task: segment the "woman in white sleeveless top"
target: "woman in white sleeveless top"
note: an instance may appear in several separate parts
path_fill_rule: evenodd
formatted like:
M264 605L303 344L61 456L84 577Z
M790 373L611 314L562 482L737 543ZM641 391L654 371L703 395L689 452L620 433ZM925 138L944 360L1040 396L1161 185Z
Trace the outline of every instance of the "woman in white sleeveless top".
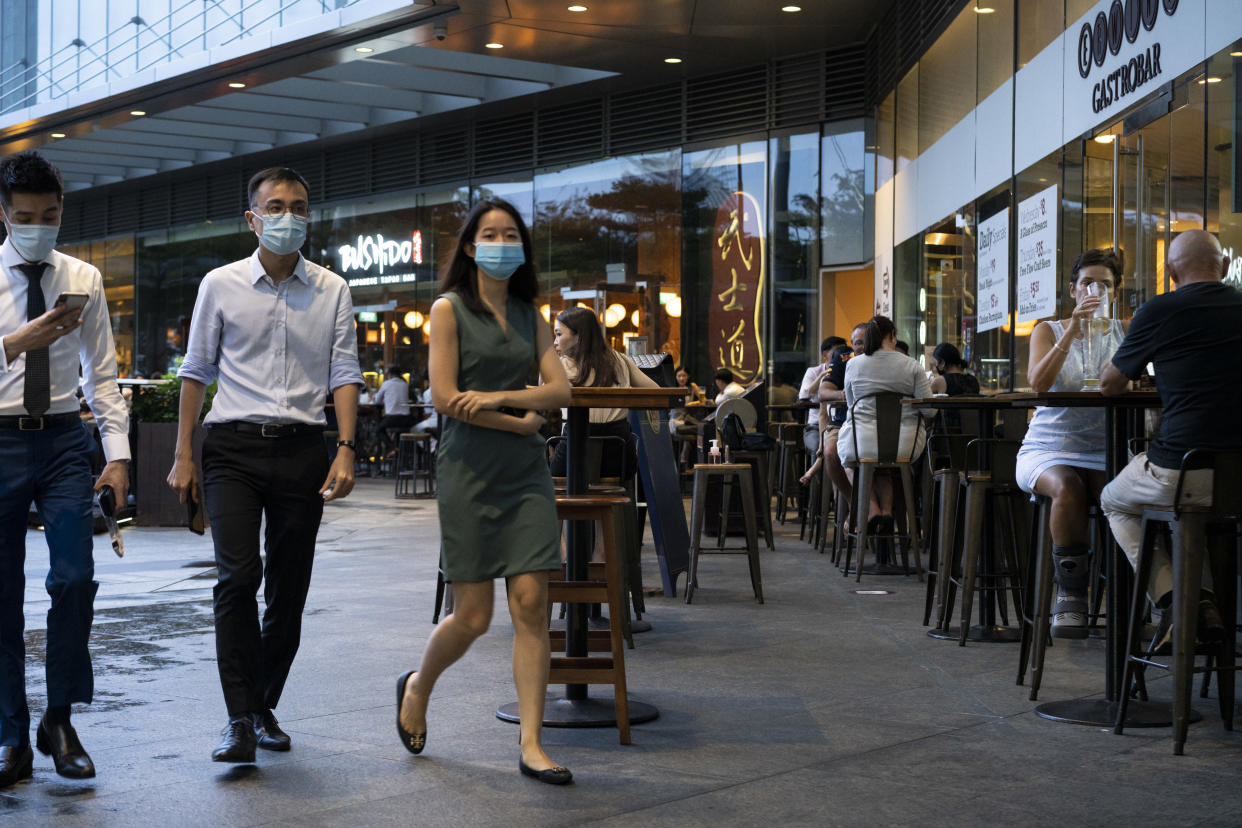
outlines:
M1055 579L1058 589L1052 619L1052 636L1066 638L1085 638L1088 634L1087 623L1088 555L1088 507L1097 501L1105 482L1105 411L1100 408L1037 407L1017 458L1017 481L1022 490L1048 496L1052 501L1050 524L1053 546ZM1083 252L1073 266L1070 293L1077 303L1069 319L1040 322L1031 334L1028 380L1036 391L1082 391L1084 376L1083 334L1101 299L1088 294L1088 286L1095 282L1107 287L1111 298L1121 280L1121 265L1114 251L1094 249ZM1102 359L1092 361L1103 367L1124 338L1124 324L1113 320L1105 334Z

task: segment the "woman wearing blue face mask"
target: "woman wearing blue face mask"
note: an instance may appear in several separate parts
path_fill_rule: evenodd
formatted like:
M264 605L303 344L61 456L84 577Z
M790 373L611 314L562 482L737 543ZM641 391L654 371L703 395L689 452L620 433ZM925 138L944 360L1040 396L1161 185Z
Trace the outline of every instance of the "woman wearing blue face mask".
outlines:
M547 627L547 585L550 572L561 567L554 493L538 431L544 420L536 411L565 406L570 400L570 385L554 350L551 332L532 303L538 291L529 233L516 209L499 199L478 202L467 218L442 277L442 296L432 305L429 365L433 404L444 419L438 451L438 504L442 536L441 568L454 589L454 612L440 621L425 647L419 669L399 676L397 729L403 744L412 754L421 752L426 741L428 701L437 678L490 626L494 578L508 579L508 604L514 627L514 674L521 723L519 768L524 774L552 784L567 784L573 776L547 756L540 741L550 655ZM536 368L544 384L529 388L525 382Z

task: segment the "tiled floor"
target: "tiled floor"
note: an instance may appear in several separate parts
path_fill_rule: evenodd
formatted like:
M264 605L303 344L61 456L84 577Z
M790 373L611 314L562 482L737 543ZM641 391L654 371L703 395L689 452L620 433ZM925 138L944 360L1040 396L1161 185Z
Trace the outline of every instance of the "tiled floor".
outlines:
M389 482L362 480L356 496L327 508L298 660L277 714L296 745L290 754L260 753L256 766L226 767L208 761L226 717L216 677L210 607L212 578L210 540L172 529L128 528L124 561L97 537L99 594L94 632L97 703L75 713L75 722L100 771L96 780L64 780L37 754L35 778L0 792L0 825L582 825L988 824L1169 825L1238 823L1242 812L1242 735L1223 732L1214 699L1195 701L1205 720L1192 727L1185 757L1173 757L1168 729L1127 732L1058 724L1035 717L1027 688L1015 686L1016 644L957 644L929 639L920 625L924 587L911 576L863 579L892 593L866 596L791 531L778 529L777 550L763 554L765 605L754 604L741 557L705 557L693 606L662 596L647 599L652 629L626 654L631 696L659 707L660 719L634 728L633 746L619 746L615 730L545 730L549 753L573 769L577 783L564 789L541 785L517 774L516 728L493 717L496 706L512 701L509 624L499 588L495 626L436 687L427 752L414 758L401 749L394 731L393 681L415 664L429 632L438 552L438 520L434 501L393 501ZM1059 642L1050 650L1042 700L1091 696L1102 692L1102 642ZM27 572L28 684L35 718L41 713L46 551L40 533L30 532ZM659 584L651 543L644 547L645 582ZM1168 679L1150 681L1152 698L1169 698Z

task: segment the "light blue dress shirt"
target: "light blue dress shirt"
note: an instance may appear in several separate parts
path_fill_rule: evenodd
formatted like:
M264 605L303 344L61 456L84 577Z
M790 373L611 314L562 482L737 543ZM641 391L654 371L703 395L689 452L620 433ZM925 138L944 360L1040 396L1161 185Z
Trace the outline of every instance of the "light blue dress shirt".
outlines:
M200 285L191 322L187 352L177 375L207 384L218 380L218 388L205 424L229 422L325 424L324 405L328 393L348 384L362 385L351 297L345 281L338 275L300 257L292 275L277 286L263 270L257 251L249 258L209 271Z

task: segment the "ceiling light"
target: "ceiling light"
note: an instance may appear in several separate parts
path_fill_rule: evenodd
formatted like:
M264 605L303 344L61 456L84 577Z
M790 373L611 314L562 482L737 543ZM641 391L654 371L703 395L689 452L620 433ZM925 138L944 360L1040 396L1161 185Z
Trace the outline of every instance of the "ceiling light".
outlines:
M369 54L375 51L373 48L365 46L354 47L355 52L363 54Z
M1106 144L1112 143L1115 139L1117 135L1109 133L1110 134L1103 134L1095 136L1094 140L1099 143Z
M974 11L978 14L988 14L992 13L996 10L991 7L987 7L975 6Z
M682 63L682 59L675 57L669 57L664 59L664 62L668 64L678 64Z
M227 87L234 89L242 89L246 88L246 84L242 82L230 82Z
M796 13L802 11L802 7L795 5L786 5L781 8L781 11L787 13Z
M1228 54L1232 57L1242 57L1242 51L1232 51Z
M134 117L141 117L147 114L144 110L133 110L128 113Z
M503 44L496 42L490 42L485 44L485 48L492 49L503 49Z
M54 132L49 136L54 139L61 139L66 137L66 134L62 132Z
M1206 83L1217 83L1221 82L1221 77L1213 76L1206 77ZM1205 81L1201 79L1199 82L1200 85L1204 85Z
M588 7L584 5L576 4L567 7L570 12L580 13L588 11Z

